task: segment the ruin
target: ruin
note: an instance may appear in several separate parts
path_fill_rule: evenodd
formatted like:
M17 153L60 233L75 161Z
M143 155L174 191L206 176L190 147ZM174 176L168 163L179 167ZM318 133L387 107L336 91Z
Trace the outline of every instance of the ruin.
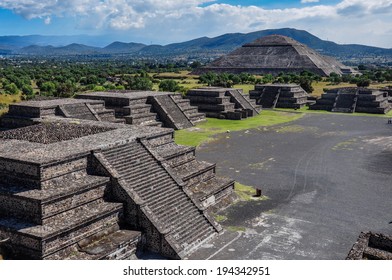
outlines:
M206 66L195 70L193 74L200 74L209 72L224 73L224 72L237 74L246 72L252 74L271 74L276 75L280 73L300 73L304 71L308 71L323 76L329 76L332 72L341 75L354 73L353 69L344 65L332 57L322 56L314 50L288 37L279 35L270 35L258 39L250 43L246 44L230 53L224 56L219 58Z
M348 255L346 259L349 260L392 260L392 236L390 236L378 233L366 232L362 232L359 237L357 241L353 246Z
M269 84L267 85L262 84L258 85L255 85L255 89L250 91L249 94L250 98L256 100L256 104L260 105L264 108L290 108L299 109L303 107L307 104L308 93L302 89L299 85L293 84Z
M238 120L258 115L261 109L261 106L256 105L255 101L251 100L248 95L244 95L240 89L213 87L201 87L203 88L193 89L188 91L185 98L189 99L191 105L197 107L200 112L204 113L207 117Z
M315 104L309 106L311 110L325 110L334 112L353 113L353 112L364 113L385 114L392 108L388 102L388 96L386 92L377 89L349 87L347 88L337 88L329 90L322 94L321 98L317 99Z
M181 94L162 92L138 91L127 91L123 92L97 92L80 94L74 99L60 99L36 101L27 101L16 104L12 104L7 115L3 117L3 126L12 127L18 127L31 124L38 118L47 117L54 117L73 118L96 121L104 121L116 123L124 123L136 125L151 126L162 126L177 129L182 129L191 127L198 122L205 120L205 115L197 111L197 108L190 106L189 101L183 98Z
M138 248L157 253L167 258L179 259L185 257L205 242L217 235L223 228L209 214L211 209L230 202L233 198L234 181L216 176L214 164L197 160L195 156L195 148L177 145L173 141L173 129L151 126L134 126L116 122L96 121L97 116L87 109L94 106L101 106L103 101L76 99L58 105L58 100L46 102L46 106L16 106L10 108L11 116L6 117L5 124L22 127L0 132L0 237L2 250L9 251L11 258L32 259L133 259ZM56 112L64 112L76 118L57 117ZM113 112L103 114L111 120ZM69 104L77 104L77 109Z

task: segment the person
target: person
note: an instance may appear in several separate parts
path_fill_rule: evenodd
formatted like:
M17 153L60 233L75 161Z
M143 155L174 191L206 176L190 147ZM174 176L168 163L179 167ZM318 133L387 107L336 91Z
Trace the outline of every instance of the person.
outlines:
M389 118L388 120L388 124L392 124L392 118Z

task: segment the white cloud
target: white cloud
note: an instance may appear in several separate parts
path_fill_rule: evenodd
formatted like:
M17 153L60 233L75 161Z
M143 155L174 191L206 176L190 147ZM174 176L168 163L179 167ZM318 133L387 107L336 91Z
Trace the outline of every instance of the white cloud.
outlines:
M302 5L303 4L312 3L317 3L320 1L318 0L301 0Z
M43 19L46 24L54 23L56 17L72 18L76 23L77 27L83 30L94 29L104 32L115 31L122 31L140 38L144 36L148 41L152 40L160 42L172 42L190 39L202 36L214 36L229 32L248 32L270 28L292 27L307 30L324 39L336 40L342 43L362 43L392 47L391 37L392 15L392 0L343 0L339 3L334 5L324 5L317 0L302 0L301 3L320 3L316 5L282 9L269 9L253 6L235 6L227 4L218 4L211 0L67 0L0 0L0 8L8 9L28 19L39 18Z

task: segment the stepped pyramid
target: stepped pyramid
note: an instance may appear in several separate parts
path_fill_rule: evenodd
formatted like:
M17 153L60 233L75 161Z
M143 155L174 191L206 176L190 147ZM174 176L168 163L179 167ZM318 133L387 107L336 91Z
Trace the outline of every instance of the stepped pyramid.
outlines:
M174 129L95 121L86 108L86 102L81 102L75 107L62 103L67 114L89 116L84 119L64 118L34 118L31 125L0 132L0 251L10 251L11 258L32 259L134 259L137 247L175 259L184 258L220 232L222 228L209 214L210 209L230 202L233 197L234 181L216 176L215 165L195 159L195 148L177 145L174 141ZM49 107L47 113L53 112L53 107ZM21 107L19 113L24 113Z
M306 70L322 76L328 76L333 72L341 75L352 73L353 70L339 62L334 58L321 55L314 50L288 37L280 35L272 35L260 38L237 49L227 55L219 58L205 67L196 70L194 74L202 74L210 71L221 73L225 72L238 74L244 72L254 74L278 74L282 72L289 73L299 73Z

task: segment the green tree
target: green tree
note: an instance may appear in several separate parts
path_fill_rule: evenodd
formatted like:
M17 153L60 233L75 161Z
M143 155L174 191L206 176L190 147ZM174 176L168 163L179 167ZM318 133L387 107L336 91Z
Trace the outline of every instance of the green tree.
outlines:
M159 84L159 89L160 91L175 92L179 91L181 89L178 82L174 80L168 79L164 80L162 80Z
M32 86L28 85L24 85L22 88L22 93L27 96L33 96L34 94L34 92Z
M5 93L8 94L14 95L20 92L19 91L19 90L15 83L9 83L11 84L7 84L4 88Z
M135 90L152 90L153 86L153 85L152 81L148 78L144 77L138 77L136 76L131 80L131 84L129 86L130 89Z
M53 96L55 94L56 90L56 84L53 82L52 82L48 81L50 82L45 82L41 84L40 89L41 94L49 96Z

